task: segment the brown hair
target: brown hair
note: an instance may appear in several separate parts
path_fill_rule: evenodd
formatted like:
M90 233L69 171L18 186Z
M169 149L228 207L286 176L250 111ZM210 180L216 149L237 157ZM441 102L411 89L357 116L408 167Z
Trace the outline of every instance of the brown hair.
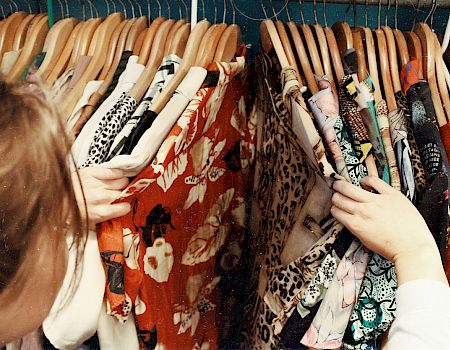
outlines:
M40 244L50 244L51 249L61 249L66 242L65 235L70 230L74 236L73 243L81 255L86 238L85 232L73 189L69 162L70 144L61 118L55 107L46 98L45 93L33 84L7 83L0 80L0 154L2 160L0 164L0 292L4 291L13 278L18 281L24 281L28 273L32 272L32 266L27 266L27 252L31 249L39 249Z

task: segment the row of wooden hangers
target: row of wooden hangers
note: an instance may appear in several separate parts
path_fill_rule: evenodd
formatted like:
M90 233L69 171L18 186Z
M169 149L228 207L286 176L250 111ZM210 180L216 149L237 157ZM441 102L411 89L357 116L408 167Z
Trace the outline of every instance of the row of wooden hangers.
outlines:
M225 23L226 11L222 23L215 22L212 26L205 18L192 29L188 19L182 17L180 7L180 18L176 20L171 18L166 19L161 16L161 5L159 1L159 16L152 20L140 12L138 17L126 18L126 9L122 12L107 13L105 17L98 16L81 21L72 17L62 19L49 29L47 14L34 15L16 11L0 22L0 60L4 52L16 49L22 50L17 63L6 78L11 81L17 80L32 62L35 56L41 51L47 53L36 74L50 86L65 72L76 64L81 56L91 56L91 61L84 72L60 107L64 116L69 117L89 81L94 80L103 80L99 93L104 94L111 83L124 51L132 51L134 55L139 56L138 63L146 66L138 82L129 94L138 101L142 99L165 56L169 54L175 54L182 58L182 63L170 83L152 104L152 110L157 113L161 111L192 66L206 67L214 61L230 62L235 56L240 54L242 48L240 27L234 23L235 14L233 12L233 24L229 25ZM15 40L17 36L24 39L20 42Z
M299 82L306 85L313 94L319 90L315 76L327 76L334 88L344 75L342 56L348 49L355 48L358 59L358 77L360 81L365 80L369 73L375 87L375 101L386 100L390 112L395 111L397 107L394 93L401 90L400 74L401 68L411 60L416 59L420 64L420 75L429 82L438 121L441 126L450 121L450 105L448 89L445 82L444 67L440 43L436 35L426 22L416 23L411 31L402 32L397 27L397 10L398 4L395 0L395 28L393 29L386 24L382 27L380 18L381 8L381 0L378 7L378 27L373 30L367 27L367 11L368 1L366 1L366 26L352 26L345 22L337 22L330 28L327 24L324 28L317 22L316 7L314 0L315 23L310 25L304 22L302 10L302 0L299 0L302 22L299 26L291 20L287 5L286 10L288 18L287 24L280 21L274 9L274 22L266 16L260 27L263 48L267 51L275 49L282 66L293 66L299 73ZM433 4L427 19L436 11L437 1L433 0ZM326 12L324 0L324 16L326 24ZM289 39L288 30L292 39ZM297 65L298 61L301 69Z

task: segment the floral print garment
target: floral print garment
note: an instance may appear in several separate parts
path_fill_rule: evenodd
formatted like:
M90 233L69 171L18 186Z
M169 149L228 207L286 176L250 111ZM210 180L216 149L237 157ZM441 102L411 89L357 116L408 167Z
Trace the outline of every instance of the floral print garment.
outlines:
M350 181L350 176L347 169L343 154L337 140L335 128L336 121L339 115L339 106L337 98L331 88L331 84L325 79L320 79L318 84L321 91L311 97L308 101L313 115L317 123L321 130L323 138L326 140L327 147L335 162L337 172L348 181Z
M359 290L365 271L368 259L368 255L361 243L355 240L350 247L340 262L335 273L329 289L322 302L313 322L301 341L303 345L317 349L332 349L340 347L346 326L354 305L357 299Z
M340 83L339 94L340 113L345 125L348 127L352 140L353 147L360 162L363 163L366 158L370 153L372 149L372 145L370 141L369 136L358 109L358 106L355 100L357 93L357 87L351 75L345 75Z
M153 162L123 192L121 200L131 202L133 210L130 214L100 226L98 235L101 242L122 236L122 247L108 251L102 250L102 256L113 254L124 254L125 265L103 259L108 277L115 273L119 282L121 267L124 275L124 302L111 304L116 301L108 297L109 312L124 321L130 312L134 311L141 349L158 348L170 349L189 348L216 348L220 324L218 309L221 302L220 283L223 277L235 269L240 257L244 231L246 193L249 168L254 152L254 142L248 129L244 102L242 80L237 76L244 69L244 58L235 63L215 63L209 68L219 72L219 80L216 87L201 89L166 138ZM114 229L109 232L103 228L106 224ZM116 280L108 279L110 287Z
M397 190L401 190L401 186L400 177L397 165L397 161L395 155L390 134L390 128L388 116L388 108L385 100L380 100L376 105L376 113L381 135L387 158L389 167L390 175L391 186Z

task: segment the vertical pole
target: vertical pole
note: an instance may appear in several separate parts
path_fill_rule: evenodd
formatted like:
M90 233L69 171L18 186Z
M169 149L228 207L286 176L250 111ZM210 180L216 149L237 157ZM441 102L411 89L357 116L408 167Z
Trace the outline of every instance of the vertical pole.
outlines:
M51 28L53 26L54 22L54 17L53 4L53 0L47 0L47 8L48 18L49 28Z
M198 0L192 0L191 3L191 31L192 31L197 23L198 9Z

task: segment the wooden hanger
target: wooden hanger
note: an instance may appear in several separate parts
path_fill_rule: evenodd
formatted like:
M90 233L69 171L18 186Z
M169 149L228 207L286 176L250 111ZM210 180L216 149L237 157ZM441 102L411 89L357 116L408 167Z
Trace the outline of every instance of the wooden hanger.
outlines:
M324 72L319 53L316 45L315 40L310 27L306 24L301 24L299 27L304 36L311 59L311 62L314 69L314 73L320 77L324 77Z
M230 24L225 30L221 37L216 49L216 53L213 61L226 62L231 62L233 58L240 55L242 51L242 36L240 26L235 24Z
M171 28L168 34L167 40L165 44L164 51L164 57L168 55L169 53L169 49L174 38L175 38L176 34L181 27L185 24L186 24L186 20L185 19L181 19L177 21L176 21L174 25Z
M139 58L138 63L141 64L146 65L149 59L150 53L152 48L152 44L159 27L165 20L163 17L158 17L151 23L145 37L144 37L142 46L139 54Z
M447 121L445 114L439 95L439 91L437 86L436 71L435 48L435 44L431 30L426 23L421 22L416 24L413 31L418 35L422 45L423 67L424 78L427 79L429 85L437 119L440 126L445 125Z
M278 19L275 23L275 25L277 30L286 55L288 59L290 66L292 66L295 70L297 79L301 86L303 86L303 82L300 76L298 67L296 62L294 53L288 36L283 22L279 20Z
M334 77L331 63L329 53L328 45L324 30L321 25L317 24L310 25L313 27L316 34L317 40L319 44L320 53L324 70L325 75L327 76L332 87L336 92L336 86L334 81Z
M173 54L181 58L183 57L190 35L191 30L191 26L190 23L186 23L176 32L175 36L172 41L168 50L168 54Z
M126 20L121 22L114 31L111 38L106 59L100 74L97 80L105 80L108 73L112 68L113 63L118 57L120 61L121 52L119 53L118 47L120 39L124 40L123 44L125 45L128 34L133 24L133 19L129 19L131 20ZM121 34L124 33L124 35Z
M393 91L395 93L402 90L400 79L397 57L397 50L394 35L391 28L387 26L381 26L382 29L385 35L387 46L389 61L389 66L391 79L392 83Z
M410 60L409 55L408 48L405 37L402 32L398 29L393 29L393 33L395 38L399 64L400 62L400 72L403 67L404 66L409 63Z
M302 68L303 76L305 77L308 88L312 94L316 94L319 90L317 82L314 76L314 72L313 71L307 54L303 43L303 39L301 37L297 25L292 21L288 21L287 25L290 31L291 35L297 55L297 56Z
M152 102L151 110L158 114L159 114L170 99L176 89L188 72L190 68L194 65L199 47L203 37L210 25L208 21L204 20L197 23L190 35L188 41L183 59L177 71L165 88ZM134 98L138 101L140 101L144 95L148 87L142 84L140 79L138 83L130 92L130 96Z
M71 115L72 111L82 94L87 83L91 80L95 80L102 68L105 62L108 50L109 43L115 28L123 21L123 14L119 13L115 13L108 16L97 30L95 33L88 51L87 55L92 57L90 62L85 71L75 85L68 97L64 101L62 107L63 115L67 117Z
M69 38L71 33L78 22L78 20L74 18L67 18L59 21L50 29L47 35L42 52L46 52L45 58L36 73L36 75L40 76L44 81L49 74L50 74L53 68L56 64L63 50L64 50L65 44Z
M74 47L75 41L83 25L83 22L81 22L76 25L68 39L62 52L59 57L57 62L50 73L46 79L47 85L52 85L64 71L66 68L71 56Z
M75 44L72 54L71 58L67 67L70 68L74 66L78 60L79 56L85 56L88 51L95 33L102 23L104 19L100 18L89 18L84 24L80 32Z
M136 99L136 101L140 101L148 89L163 59L164 53L164 47L166 39L171 27L176 21L171 19L165 21L159 25L154 37L151 50L148 61L145 68L136 84L130 92L130 96Z
M446 116L447 122L450 121L450 103L449 94L445 78L443 57L442 54L441 45L435 33L432 33L435 41L436 63L436 73L439 92L442 103L443 108Z
M407 44L410 60L414 59L418 61L419 69L419 78L422 79L423 77L423 65L422 50L422 46L419 38L416 33L412 32L404 32L405 39Z
M33 20L37 15L31 14L25 17L21 22L18 27L14 35L12 50L15 51L19 50L23 45L26 37L26 34ZM0 31L1 33L1 28Z
M135 43L133 47L133 55L138 56L142 47L144 39L149 30L149 28L146 28L141 32L137 38Z
M115 48L115 52L112 55L113 60L110 65L106 73L102 77L103 69L100 75L99 80L104 80L103 82L97 91L100 95L104 95L113 81L115 73L120 62L123 53L126 49L127 40L131 27L133 23L132 21L124 21L120 24L123 25L124 23L124 27L121 32ZM110 50L112 49L110 46Z
M367 77L369 72L367 67L365 49L363 43L363 37L364 31L358 28L354 28L352 31L352 36L353 44L356 54L358 62L358 77L359 81L364 81Z
M13 46L15 33L20 24L24 19L28 15L24 12L20 11L11 14L10 16L3 20L4 24L2 26L0 33L0 62L2 59L4 53L12 50Z
M203 37L199 50L197 54L195 66L206 67L214 61L215 52L220 39L220 37L227 27L227 24L223 23L219 24L214 24L209 27L207 31Z
M344 71L341 56L339 50L334 33L331 28L325 26L324 30L327 40L328 46L333 64L334 71L336 75L338 82L340 82L344 76Z
M377 40L378 56L380 67L384 93L384 97L386 101L389 112L397 111L397 104L394 95L394 90L391 78L390 70L388 49L385 36L384 31L380 29L376 29L374 32Z
M128 51L132 51L135 43L137 39L143 31L147 28L148 28L148 21L146 16L142 16L136 19L135 19L128 33L126 43L125 50Z
M364 26L363 30L364 30L365 41L364 41L366 49L367 55L367 59L371 78L374 88L374 98L376 104L382 99L382 94L379 79L378 67L377 62L377 57L374 40L372 32L370 28Z
M289 61L284 50L284 48L277 31L275 25L272 20L266 19L261 23L260 27L261 43L263 50L267 53L274 49L278 58L281 68L289 67Z
M16 62L8 76L7 79L10 82L17 81L28 67L30 66L33 61L35 57L40 51L44 44L45 39L49 30L48 23L48 18L49 17L45 16L37 22L28 30L27 35L24 46Z
M353 48L353 38L351 29L347 22L340 21L333 24L332 29L334 33L341 56L345 53L348 49Z

